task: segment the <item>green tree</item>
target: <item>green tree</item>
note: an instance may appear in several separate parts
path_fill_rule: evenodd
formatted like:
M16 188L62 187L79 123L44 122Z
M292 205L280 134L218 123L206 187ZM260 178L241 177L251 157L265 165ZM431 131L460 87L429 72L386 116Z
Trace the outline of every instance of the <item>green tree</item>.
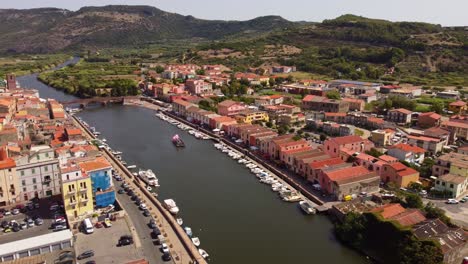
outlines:
M440 100L434 100L434 101L430 107L431 111L435 112L439 114L442 114L445 106L444 102Z
M157 65L155 69L155 71L159 74L163 72L164 72L165 68L159 65Z
M405 198L405 206L409 208L415 208L419 209L423 208L423 203L421 198L418 194L412 193L408 193Z
M338 100L342 98L341 97L340 93L336 90L332 90L326 93L326 97L330 99L334 99Z
M372 148L368 151L365 151L365 153L372 156L377 158L383 155L383 153L374 148Z
M446 224L450 226L452 225L450 218L446 215L444 210L435 206L433 203L430 202L426 204L426 205L424 208L425 214L426 212L426 217L430 219L435 219L437 218L444 222Z

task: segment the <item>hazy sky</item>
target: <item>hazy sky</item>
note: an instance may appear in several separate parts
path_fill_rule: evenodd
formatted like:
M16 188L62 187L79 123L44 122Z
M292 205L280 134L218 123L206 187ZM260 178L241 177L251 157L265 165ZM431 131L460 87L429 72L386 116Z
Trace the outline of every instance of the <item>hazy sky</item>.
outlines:
M157 7L163 10L205 19L245 20L264 15L280 15L287 19L295 21L304 20L317 22L349 13L374 18L380 18L395 21L420 21L441 24L445 26L468 26L468 0L125 0L18 0L10 1L2 0L0 8L17 8L21 9L43 7L55 7L76 10L83 6L99 6L111 4L144 5L149 5Z

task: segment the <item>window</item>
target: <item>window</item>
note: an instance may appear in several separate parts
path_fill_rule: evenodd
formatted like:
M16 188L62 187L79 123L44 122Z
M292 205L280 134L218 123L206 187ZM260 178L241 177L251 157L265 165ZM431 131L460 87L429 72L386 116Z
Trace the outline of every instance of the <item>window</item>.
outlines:
M69 180L69 174L66 174L66 179Z
M26 185L26 181L24 180L22 180L22 186L25 186Z
M25 173L23 172L25 171L21 171L21 176L24 176Z
M445 186L446 185L445 182L442 182L442 186Z
M454 188L454 184L450 184L450 188L454 189L452 188Z
M8 170L10 173L12 171L10 167Z
M33 187L34 190L37 190L37 186L35 184Z
M48 166L45 166L44 168L44 172L45 170L47 173L48 169Z
M36 178L33 178L32 182L34 183L32 184L36 184Z
M45 153L45 157L49 157L49 153L47 153L49 152Z
M23 187L23 192L26 192L27 190L27 188L25 187Z
M32 172L33 175L35 173L35 169L33 167Z

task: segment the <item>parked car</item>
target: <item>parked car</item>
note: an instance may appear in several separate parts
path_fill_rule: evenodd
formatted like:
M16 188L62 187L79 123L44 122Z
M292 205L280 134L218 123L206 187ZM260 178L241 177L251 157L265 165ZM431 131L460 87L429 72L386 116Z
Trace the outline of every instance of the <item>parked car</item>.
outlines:
M152 229L156 228L157 227L156 223L154 219L151 219L149 222L148 226Z
M109 218L105 218L104 223L105 227L107 227L107 228L112 226L112 224Z
M93 250L90 250L86 251L80 254L77 258L79 260L87 258L92 257L94 256L94 252Z
M96 222L95 225L96 228L102 228L103 226L104 225L100 222Z
M118 194L124 194L125 192L125 190L123 189L119 189L118 192Z
M146 210L143 210L143 214L145 217L149 217L151 215L149 210L148 209L144 209Z
M4 228L3 231L5 233L7 233L12 232L12 228L8 226Z
M34 222L31 218L28 218L26 221L26 222L29 228L30 227L34 227L35 223Z
M35 225L39 226L43 224L43 220L40 218L38 218L34 221Z
M97 263L93 260L89 260L91 261L88 261L84 264L95 264Z
M169 253L165 253L162 255L162 259L165 261L170 261L172 259L170 254Z
M16 208L14 209L10 212L14 215L16 215L20 213L20 209Z
M55 226L54 227L53 231L56 232L54 231L59 231L67 229L66 225L59 224Z
M138 196L134 194L131 196L131 200L135 201L138 197L136 197Z
M10 216L11 215L11 211L7 210L6 209L3 213L4 216Z
M143 210L147 209L147 207L145 203L141 203L139 206L141 210Z
M25 222L21 222L20 225L21 229L27 229L28 228L28 224Z
M127 235L123 236L122 235L118 242L118 246L124 246L128 245L133 244L133 238L131 236Z
M1 222L1 227L4 228L8 227L9 226L9 222L5 220Z
M458 204L459 202L455 199L449 199L445 202L448 204Z
M12 230L15 232L19 232L21 229L19 224L14 225L12 226Z
M162 243L161 247L161 251L164 253L169 253L169 248L167 244L166 243Z

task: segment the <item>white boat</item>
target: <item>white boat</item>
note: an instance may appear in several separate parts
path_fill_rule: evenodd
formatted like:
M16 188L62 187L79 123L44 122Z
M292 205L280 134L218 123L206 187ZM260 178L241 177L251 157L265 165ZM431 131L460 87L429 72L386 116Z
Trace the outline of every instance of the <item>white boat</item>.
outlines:
M196 247L200 246L200 241L198 237L195 237L191 238L191 239L193 243Z
M168 199L164 200L164 205L166 208L167 209L174 215L176 215L179 211L179 209L176 204L174 200L172 199Z
M316 211L311 204L305 201L300 201L299 204L300 208L307 214L315 214L316 212Z
M206 135L204 135L203 134L202 139L206 140L210 139L210 137Z
M130 165L126 167L128 168L126 169L133 169L137 167L136 165Z
M297 202L302 200L302 199L299 195L295 194L297 195L292 195L283 197L283 200L289 202Z
M158 187L159 185L158 179L154 173L151 169L147 169L149 170L140 170L138 173L139 177L148 185Z
M189 227L184 227L184 230L186 234L190 237L192 237L193 234L191 228Z
M183 219L181 218L177 218L176 221L181 227L183 223Z
M101 134L100 132L96 131L92 133L96 136L97 136Z
M120 155L123 153L119 151L113 151L112 154L115 155Z
M106 142L108 141L104 138L100 141L105 142Z
M245 159L241 159L237 161L239 162L238 163L242 164L246 162L246 160Z
M200 254L204 259L208 259L209 258L209 254L204 250L200 248L198 250Z

